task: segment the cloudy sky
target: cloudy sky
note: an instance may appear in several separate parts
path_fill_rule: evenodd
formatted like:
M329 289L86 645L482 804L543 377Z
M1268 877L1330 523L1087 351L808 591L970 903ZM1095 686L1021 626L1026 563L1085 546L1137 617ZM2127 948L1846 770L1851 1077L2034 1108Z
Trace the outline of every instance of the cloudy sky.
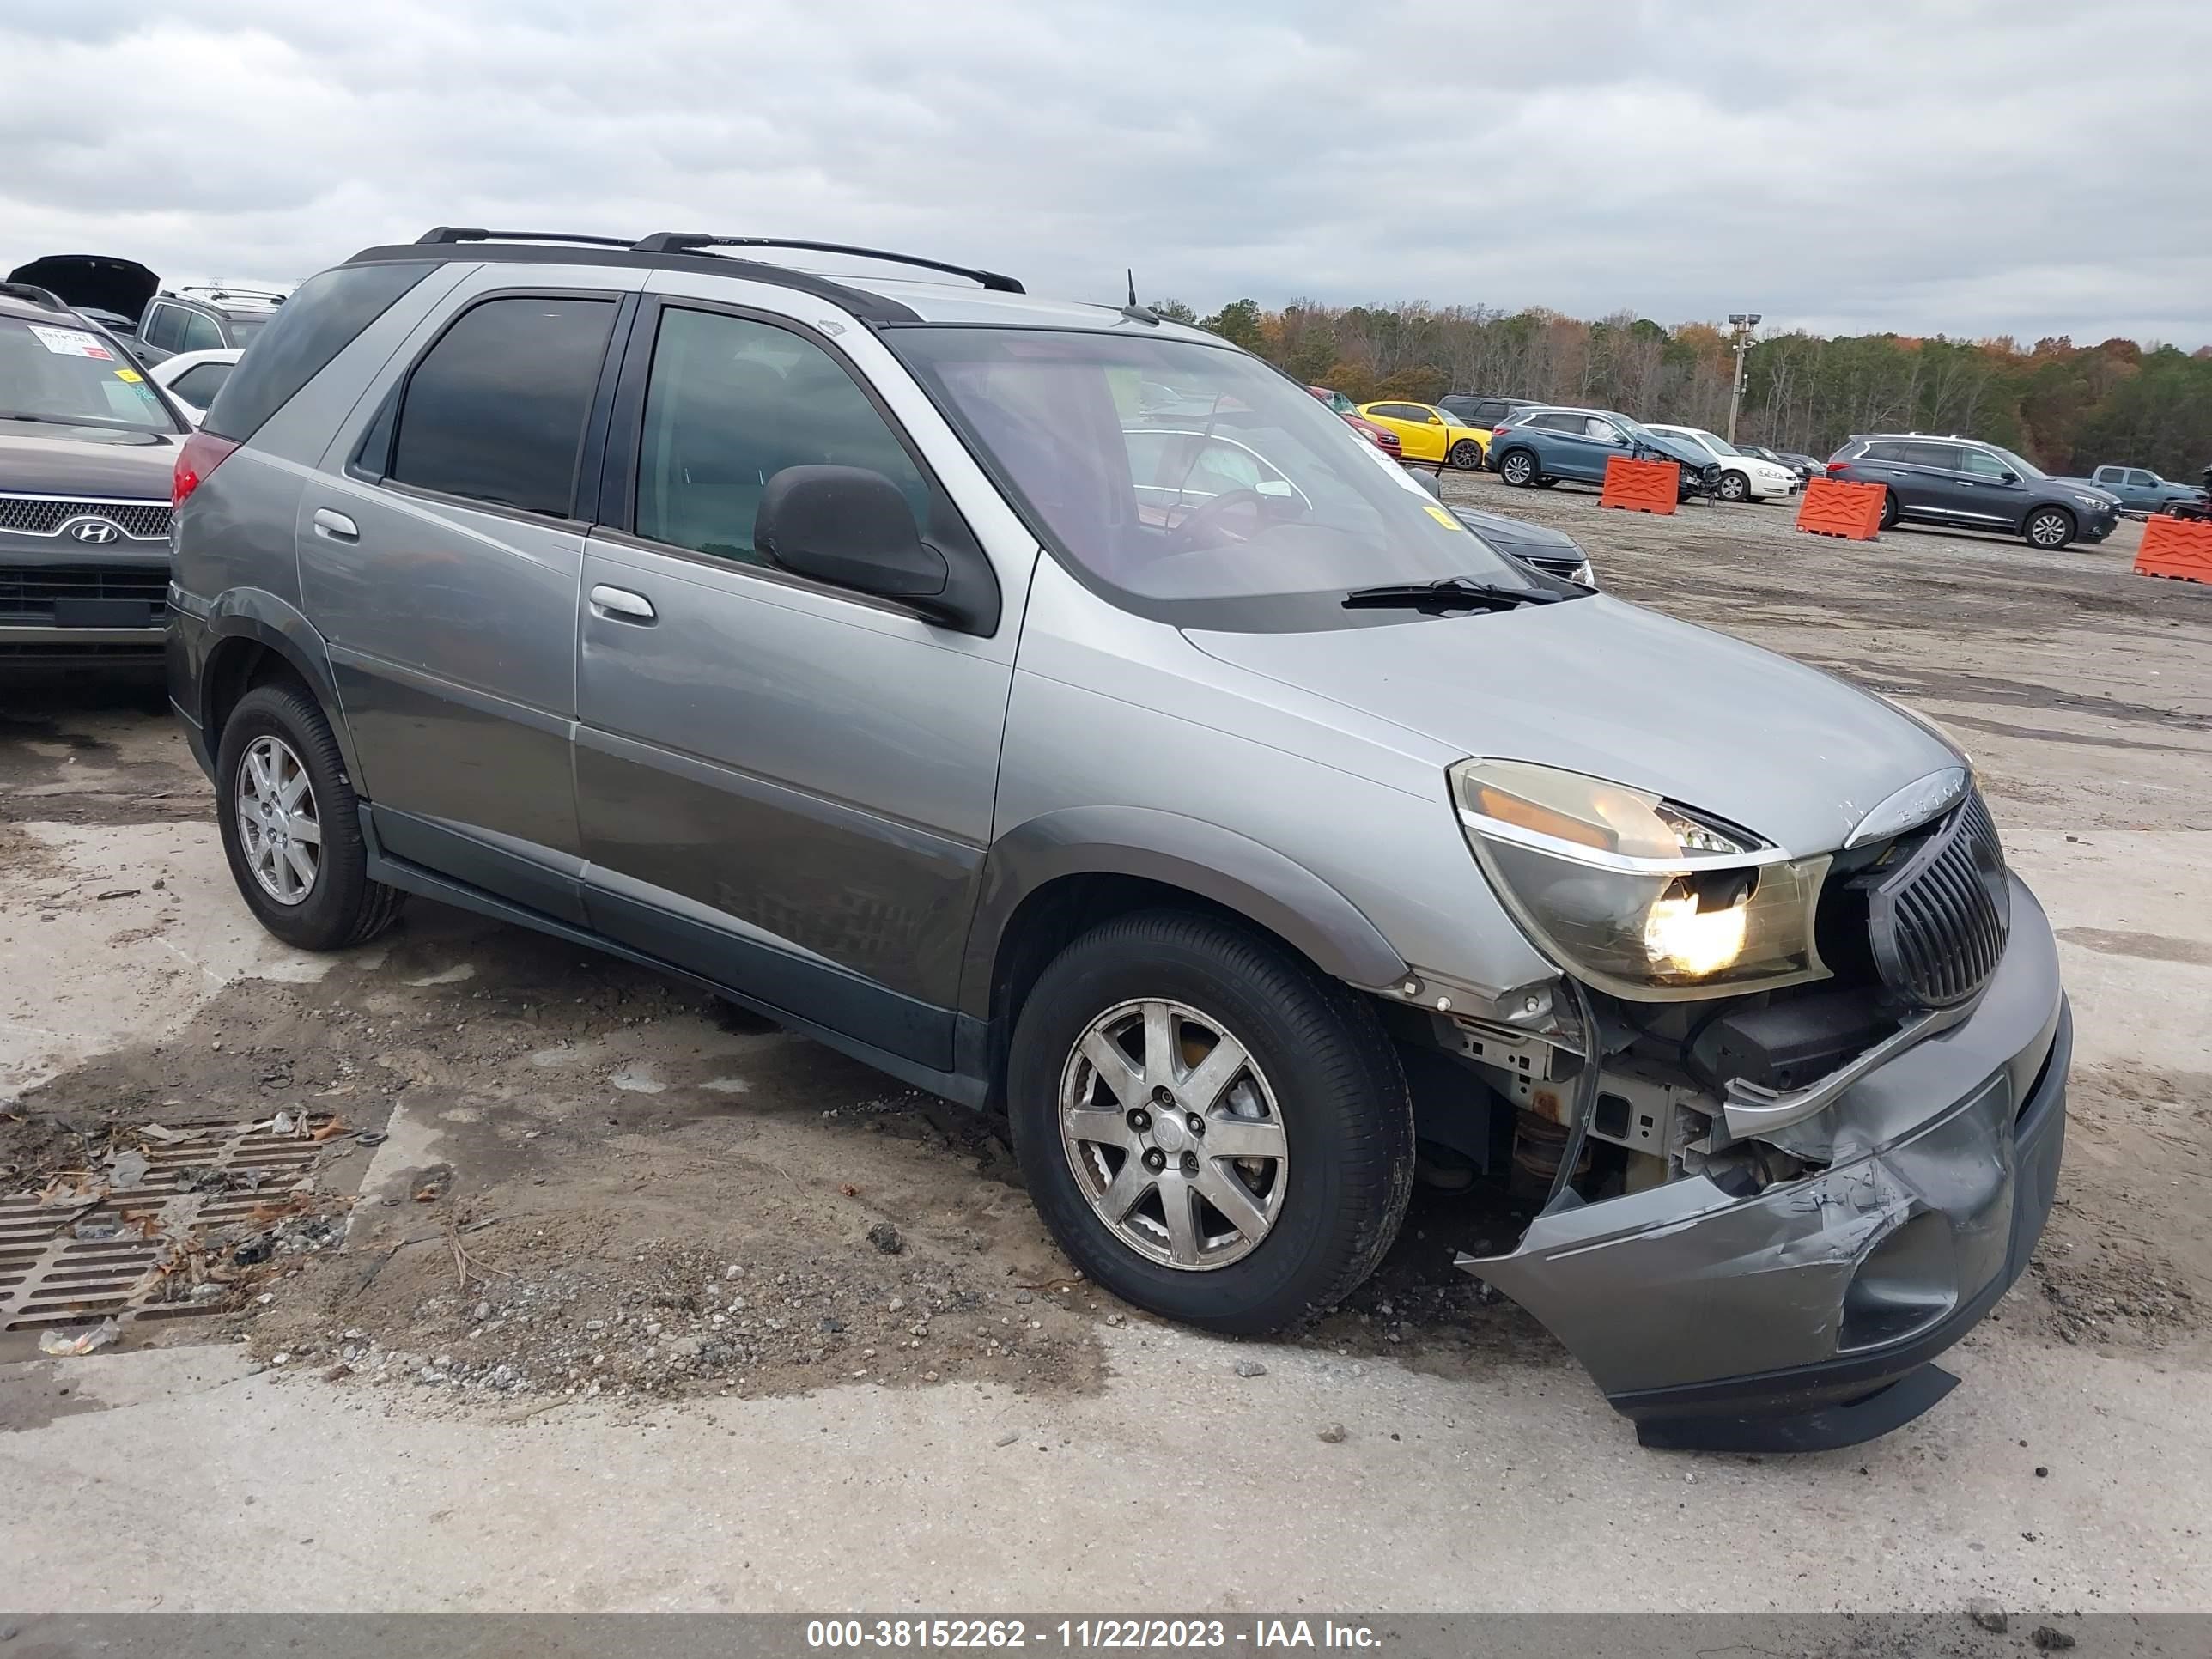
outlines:
M1670 323L1754 308L1783 327L2212 341L2212 0L1923 0L1882 5L1793 0L1502 0L1412 5L1395 0L479 0L59 4L0 1L0 269L51 251L121 252L173 277L300 277L362 246L447 222L638 234L659 228L778 234L890 246L1016 272L1038 291L1106 298L1133 264L1143 292L1211 307L1232 296L1548 306L1581 316L1627 309Z

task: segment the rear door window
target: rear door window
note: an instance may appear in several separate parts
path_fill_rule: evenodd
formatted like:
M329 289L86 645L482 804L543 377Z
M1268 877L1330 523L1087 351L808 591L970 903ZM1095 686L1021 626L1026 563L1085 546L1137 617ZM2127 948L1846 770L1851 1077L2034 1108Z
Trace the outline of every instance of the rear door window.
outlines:
M399 405L389 476L393 481L471 500L563 518L574 514L580 452L617 307L611 299L520 295L487 299L461 313L413 368Z
M253 348L224 384L204 424L205 431L234 440L246 441L403 295L434 268L428 261L342 266L311 277L267 323Z
M176 350L181 336L181 308L172 305L155 304L144 314L138 335L149 346L165 350Z
M1956 447L1948 444L1915 442L1899 446L1903 459L1912 465L1948 471L1956 471L1960 469L1960 452Z
M225 344L222 327L215 318L204 313L177 307L173 309L180 322L179 351L184 352L223 349Z

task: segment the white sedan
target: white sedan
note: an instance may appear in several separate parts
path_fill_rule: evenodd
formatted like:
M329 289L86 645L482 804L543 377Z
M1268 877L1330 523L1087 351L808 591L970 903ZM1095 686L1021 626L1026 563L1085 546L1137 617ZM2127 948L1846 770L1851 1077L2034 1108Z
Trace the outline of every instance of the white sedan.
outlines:
M241 347L185 352L173 355L149 367L147 373L178 403L194 424L198 425L242 354Z
M1711 455L1723 469L1717 491L1722 500L1733 501L1756 501L1793 495L1802 482L1792 469L1742 453L1717 435L1706 430L1680 425L1650 423L1651 429L1684 441Z

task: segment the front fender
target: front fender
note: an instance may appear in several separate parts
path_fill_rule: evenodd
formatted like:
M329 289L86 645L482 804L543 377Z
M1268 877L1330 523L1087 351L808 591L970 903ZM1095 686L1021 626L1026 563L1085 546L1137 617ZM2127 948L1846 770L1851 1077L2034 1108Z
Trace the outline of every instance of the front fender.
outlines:
M1078 875L1121 875L1159 882L1197 894L1276 933L1333 977L1362 988L1383 988L1404 977L1407 967L1372 922L1337 889L1279 852L1216 824L1151 808L1099 805L1065 809L1030 819L1000 836L990 848L961 978L961 1012L980 1018L989 1018L994 969L1006 929L1024 900L1054 880Z

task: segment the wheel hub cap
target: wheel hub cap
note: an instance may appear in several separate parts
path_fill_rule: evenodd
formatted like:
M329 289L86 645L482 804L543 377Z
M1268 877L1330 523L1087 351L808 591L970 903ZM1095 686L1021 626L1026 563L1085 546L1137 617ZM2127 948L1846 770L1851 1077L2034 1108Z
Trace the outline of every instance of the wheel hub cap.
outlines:
M244 858L257 884L267 896L286 907L303 903L313 891L319 870L320 836L317 804L306 771L295 752L280 738L271 735L257 738L240 758L236 781L236 820Z
M1147 1260L1186 1271L1211 1270L1242 1259L1263 1241L1279 1217L1287 1187L1289 1147L1270 1085L1243 1043L1215 1018L1187 1005L1162 1000L1137 1000L1109 1008L1085 1029L1065 1066L1058 1108L1064 1149L1079 1190L1120 1242Z

